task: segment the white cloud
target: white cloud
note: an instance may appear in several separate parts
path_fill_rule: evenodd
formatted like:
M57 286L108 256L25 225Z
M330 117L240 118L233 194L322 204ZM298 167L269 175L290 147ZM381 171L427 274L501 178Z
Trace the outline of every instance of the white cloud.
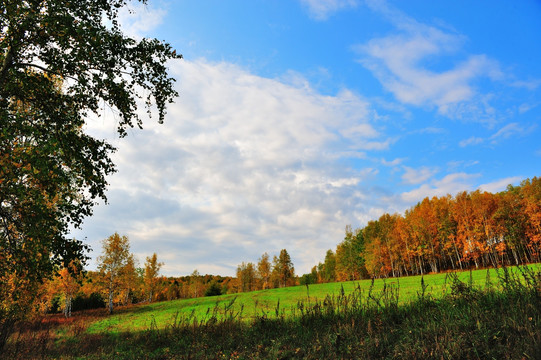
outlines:
M485 139L473 136L469 138L461 141L459 143L460 148L461 147L465 147L473 145L477 145L483 143Z
M358 5L358 1L354 0L301 0L301 3L308 8L309 13L311 17L317 20L325 20L332 14L341 10L349 8L353 8Z
M407 159L405 158L396 158L390 161L384 160L386 159L381 159L381 163L386 166L391 166L391 167L399 165Z
M419 184L425 182L438 172L438 170L434 168L430 168L424 166L418 169L414 169L410 167L404 166L405 173L402 176L402 180L407 184Z
M520 105L518 109L519 113L519 114L523 114L530 111L531 110L535 108L539 105L538 103L532 104L526 103L524 103Z
M523 126L518 123L514 122L505 125L495 133L486 139L485 138L477 137L473 136L467 139L460 141L459 144L460 147L464 147L481 144L489 140L491 144L495 145L496 144L503 140L508 139L513 137L524 136L531 133L536 129L536 125Z
M520 88L524 88L531 91L536 90L541 84L541 79L536 79L534 80L529 80L523 81L525 80L519 80L512 83L513 86Z
M343 237L343 229L346 224L359 224L369 211L364 207L375 207L378 201L362 184L365 178L375 176L377 169L354 169L343 165L345 160L365 158L366 154L357 150L374 151L388 148L393 140L386 138L373 119L373 111L365 100L347 91L331 96L321 96L304 83L286 84L277 80L258 77L236 66L225 63L210 63L202 61L174 63L171 69L182 89L176 104L171 105L165 124L159 125L147 122L143 131L132 130L127 138L114 142L120 148L113 158L120 171L110 178L109 206L97 206L94 217L88 219L81 234L88 237L95 249L99 249L98 241L116 231L128 234L136 254L167 254L169 266L163 269L171 274L190 273L195 267L201 272L233 274L237 264L243 261L255 261L264 252L277 253L287 247L299 272L306 272L320 260L325 250L336 245ZM114 127L100 119L89 124L88 131L97 134L114 136Z
M483 121L492 121L493 110L478 92L474 85L475 80L485 76L494 79L502 77L498 63L484 55L471 55L444 70L440 68L430 69L426 64L428 60L432 63L444 55L456 54L465 40L462 36L419 23L400 12L387 6L384 2L368 2L373 10L386 16L400 32L400 33L381 38L373 39L366 44L355 47L363 56L361 63L367 68L372 71L386 89L392 93L400 102L411 105L436 108L440 114L456 118L464 118L472 115L481 116Z
M408 204L412 204L416 202L420 201L426 197L440 196L444 196L448 194L454 195L458 192L471 189L473 185L473 180L479 177L479 174L455 173L444 176L446 177L439 180L433 180L428 184L424 184L413 190L401 194L401 200Z
M506 189L507 185L512 184L516 184L516 183L521 181L523 178L516 176L512 177L509 177L502 179L489 183L480 185L479 188L482 191L490 192L492 193L496 193L502 191Z
M120 9L119 14L119 21L121 25L123 33L131 37L140 38L144 37L149 32L158 27L162 22L167 13L166 9L150 6L147 4L128 2L128 4Z
M530 133L537 127L534 125L527 127L522 126L517 123L509 123L503 127L490 137L492 141L493 145L503 139L507 139L511 137L522 136Z

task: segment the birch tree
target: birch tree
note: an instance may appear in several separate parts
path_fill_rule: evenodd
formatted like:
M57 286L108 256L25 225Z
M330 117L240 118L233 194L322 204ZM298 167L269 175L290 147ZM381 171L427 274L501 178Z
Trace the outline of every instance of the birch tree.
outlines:
M120 236L117 232L102 241L103 249L102 255L98 259L98 268L107 294L108 304L108 310L110 314L113 312L113 303L115 294L122 288L122 271L128 263L130 256L130 248L128 236Z

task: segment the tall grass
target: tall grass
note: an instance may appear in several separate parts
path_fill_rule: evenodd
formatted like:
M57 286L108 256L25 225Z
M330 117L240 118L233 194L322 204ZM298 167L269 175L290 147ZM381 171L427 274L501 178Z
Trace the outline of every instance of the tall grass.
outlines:
M308 297L289 310L289 315L278 300L271 311L266 306L255 310L257 316L249 322L243 320L244 308L235 306L237 298L233 297L228 302L214 304L203 317L195 315L195 311L186 315L176 312L165 327L158 327L155 321L151 321L147 329L113 334L89 335L81 331L61 336L50 330L33 339L11 339L6 350L7 357L34 358L38 356L54 358L90 358L119 359L152 358L159 359L238 358L255 359L259 358L286 359L294 358L321 359L337 358L352 359L541 359L541 272L523 266L513 269L503 268L493 273L487 271L483 284L473 281L473 275L449 273L445 278L447 292L441 297L432 295L423 277L417 295L406 302L400 301L401 282L385 283L378 289L373 281L367 288L357 284L352 291L340 291L322 298Z

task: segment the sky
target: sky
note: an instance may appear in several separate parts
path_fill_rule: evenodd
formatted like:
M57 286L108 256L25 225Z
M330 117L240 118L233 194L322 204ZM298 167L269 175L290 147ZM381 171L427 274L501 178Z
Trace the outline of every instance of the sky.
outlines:
M135 38L154 37L169 43L185 58L167 64L180 96L169 107L165 123L159 126L154 119L146 120L143 129L130 130L126 138L118 139L114 113L105 107L100 117L89 119L86 131L113 144L119 150L111 156L119 172L109 177L108 204L100 203L73 236L86 241L92 247L90 269L95 269L102 241L115 232L129 237L132 251L143 267L145 258L155 252L164 264L161 273L167 276L189 275L196 269L202 274L234 276L239 263L256 261L266 251L271 257L286 248L299 275L306 273L343 239L346 224L358 229L385 213L402 213L424 198L477 190L496 192L541 174L541 20L541 1L482 1L272 0L157 0L145 6L132 2L120 15L124 33Z

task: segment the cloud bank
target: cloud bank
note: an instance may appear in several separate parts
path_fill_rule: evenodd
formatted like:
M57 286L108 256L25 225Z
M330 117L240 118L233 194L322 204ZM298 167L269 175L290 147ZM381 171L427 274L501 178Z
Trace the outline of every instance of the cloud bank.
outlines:
M345 165L351 159L364 158L368 152L385 149L391 141L377 127L370 104L347 90L333 96L322 96L304 84L297 85L253 75L235 65L200 61L177 62L171 69L181 86L181 97L170 108L165 125L157 125L147 122L143 131L133 130L126 139L112 141L119 149L113 158L120 171L110 179L109 205L97 207L93 218L88 219L85 227L95 229L95 233L86 234L96 250L101 249L97 241L116 231L127 234L131 239L134 251L141 259L155 251L165 259L165 273L188 273L197 267L200 272L233 274L236 265L243 261L255 261L263 252L276 253L283 248L288 248L299 271L306 271L320 260L322 254L342 239L345 224L360 224L369 211L371 195L362 186L364 179L372 175L372 168L357 170ZM88 131L101 137L114 137L113 128L108 120L98 120L89 124Z

